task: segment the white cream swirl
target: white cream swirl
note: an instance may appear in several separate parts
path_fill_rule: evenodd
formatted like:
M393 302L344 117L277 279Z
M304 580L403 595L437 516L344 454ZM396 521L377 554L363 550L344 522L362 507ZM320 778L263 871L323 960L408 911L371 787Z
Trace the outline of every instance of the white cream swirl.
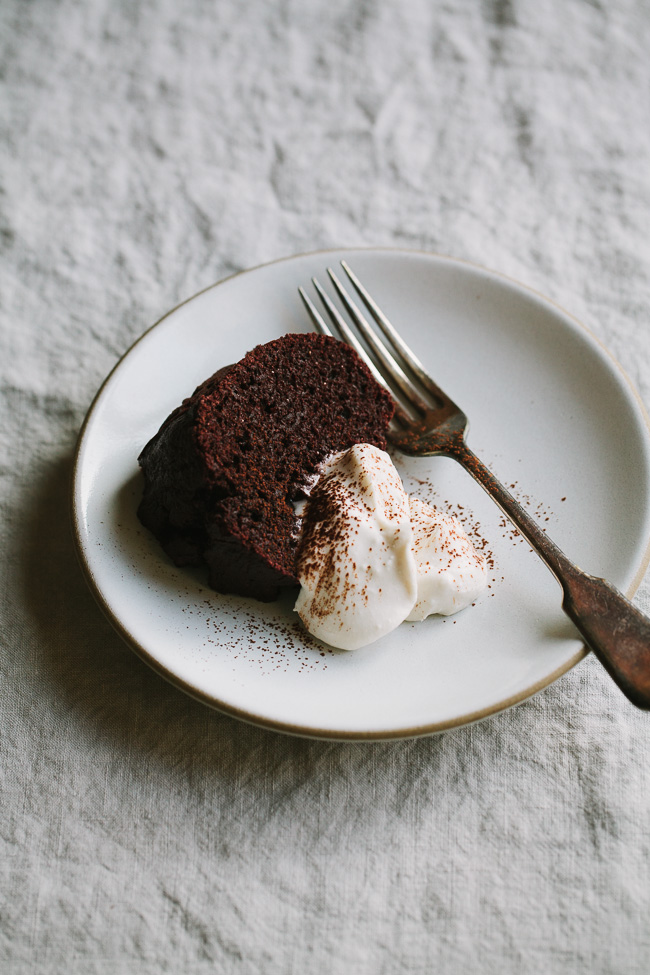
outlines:
M301 588L295 607L307 629L315 636L336 648L353 649L368 645L393 630L405 620L420 620L433 613L452 614L472 603L487 583L485 560L474 548L459 523L416 498L408 499L397 472L388 454L371 445L359 444L328 459L306 505L298 551L298 572Z
M333 646L345 649L355 649L374 641L397 627L412 608L416 597L416 566L411 544L412 536L408 499L398 474L386 453L369 444L359 444L332 458L310 496L306 507L298 553L298 573L301 589L295 608L307 628L312 634Z

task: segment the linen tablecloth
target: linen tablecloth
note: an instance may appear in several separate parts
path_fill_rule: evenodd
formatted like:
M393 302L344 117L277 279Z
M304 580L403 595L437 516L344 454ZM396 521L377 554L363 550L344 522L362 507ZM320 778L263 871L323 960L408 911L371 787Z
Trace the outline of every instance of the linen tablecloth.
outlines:
M140 0L5 0L0 7L1 136L0 211L2 602L0 673L0 970L4 973L417 973L592 973L634 975L650 972L650 824L649 717L631 707L591 657L532 700L487 721L428 739L357 745L301 740L245 725L189 699L150 671L115 634L96 606L75 559L69 515L71 465L79 427L98 385L129 345L170 307L235 270L318 247L383 245L425 249L467 259L514 277L570 309L608 346L650 404L650 6L643 0L375 0ZM650 611L647 580L635 600Z

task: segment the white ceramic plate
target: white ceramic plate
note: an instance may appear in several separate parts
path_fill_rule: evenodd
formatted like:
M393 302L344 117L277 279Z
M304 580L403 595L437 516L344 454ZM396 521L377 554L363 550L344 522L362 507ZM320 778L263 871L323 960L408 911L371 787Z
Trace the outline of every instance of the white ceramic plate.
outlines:
M135 516L142 486L136 456L170 411L211 372L242 357L255 344L310 327L295 289L345 256L440 384L470 415L469 444L542 521L552 537L576 563L632 594L648 563L650 455L648 424L640 401L618 364L584 327L552 303L514 282L469 264L427 254L386 249L312 253L263 266L220 282L167 314L128 351L103 385L90 410L79 440L74 482L74 520L79 553L94 593L119 632L148 663L178 686L212 706L255 723L298 734L330 738L392 738L425 734L473 721L527 698L573 666L585 652L561 610L560 589L548 570L505 523L500 511L463 470L446 458L395 459L408 488L462 515L476 536L485 539L493 564L489 589L477 605L454 617L404 625L376 644L354 652L334 652L303 636L289 599L271 605L210 592L201 573L175 568Z

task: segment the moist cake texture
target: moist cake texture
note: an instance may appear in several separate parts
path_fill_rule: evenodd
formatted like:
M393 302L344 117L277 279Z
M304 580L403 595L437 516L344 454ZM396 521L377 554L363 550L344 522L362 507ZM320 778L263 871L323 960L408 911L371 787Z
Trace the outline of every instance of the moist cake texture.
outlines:
M340 341L313 333L287 335L251 350L239 363L219 370L202 384L166 420L138 457L146 485L137 515L177 565L207 565L210 585L219 592L245 595L268 601L277 598L283 588L298 586L296 552L299 523L294 509L325 457L363 442L385 449L387 428L393 413L392 401L354 351Z

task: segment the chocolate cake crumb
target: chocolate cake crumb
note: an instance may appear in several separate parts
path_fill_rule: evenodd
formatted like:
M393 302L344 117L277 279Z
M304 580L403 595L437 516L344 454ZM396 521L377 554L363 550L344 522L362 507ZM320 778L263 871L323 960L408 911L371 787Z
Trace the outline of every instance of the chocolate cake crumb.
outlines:
M319 464L330 454L363 442L385 449L387 428L393 413L393 403L352 348L329 337L310 333L289 334L252 350L238 364L221 369L205 381L166 420L138 457L145 479L144 493L137 514L177 565L207 565L210 585L220 593L235 593L267 601L275 600L284 588L297 586L296 567L297 517L292 503L301 499Z

